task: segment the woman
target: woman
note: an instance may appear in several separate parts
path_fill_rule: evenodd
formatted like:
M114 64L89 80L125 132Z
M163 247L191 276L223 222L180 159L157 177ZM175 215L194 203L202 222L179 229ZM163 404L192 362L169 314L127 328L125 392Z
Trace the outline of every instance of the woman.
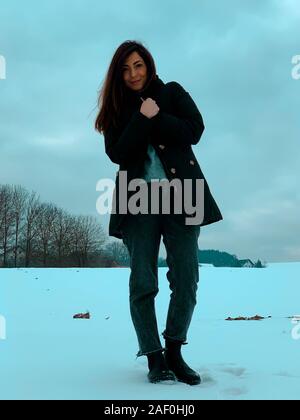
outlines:
M199 278L198 243L200 227L222 220L222 215L214 199L191 147L199 142L204 130L203 119L194 101L178 82L165 83L157 76L154 60L150 53L141 43L133 41L125 41L116 51L111 62L99 99L100 111L95 124L96 130L104 134L105 150L111 161L119 165L116 180L113 207L116 211L110 216L109 235L122 239L130 254L130 310L139 345L137 356L147 355L149 371L147 376L150 382L172 381L177 380L192 385L199 384L201 380L199 374L190 368L183 359L180 346L187 344L186 339L196 301L196 295ZM169 270L167 276L172 291L168 313L166 328L162 334L165 340L165 347L162 347L159 336L155 311L155 298L158 292L158 259L161 236L165 245ZM147 212L128 212L124 215L119 208L120 200L119 195L124 189L118 181L126 173L127 188L131 180L140 179L148 188L148 203ZM159 212L151 212L151 203L158 204L151 193L151 185L160 180L180 182L179 188L172 189L172 198L169 213L164 213L161 206L165 203L166 199L159 197ZM203 206L203 218L197 223L186 223L186 217L196 214L183 208L181 212L175 211L174 200L179 189L182 193L181 198L187 196L192 202ZM203 183L203 197L199 201L196 184L200 179ZM191 190L185 187L184 180L192 180ZM133 195L128 187L128 208Z

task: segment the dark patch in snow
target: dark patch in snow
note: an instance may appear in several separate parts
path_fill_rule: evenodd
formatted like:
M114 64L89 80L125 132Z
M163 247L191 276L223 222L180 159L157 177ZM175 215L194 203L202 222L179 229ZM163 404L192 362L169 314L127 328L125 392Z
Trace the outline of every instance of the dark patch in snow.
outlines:
M84 314L83 313L77 314L73 316L73 319L90 319L91 317L89 312Z
M281 372L275 373L272 375L277 376L292 378L299 378L299 376L293 375L287 372L283 371Z
M223 390L223 393L227 395L233 396L237 396L244 395L248 393L248 390L244 387L240 388L230 388Z
M217 384L217 382L213 377L211 374L207 373L203 373L203 368L202 371L200 369L199 371L201 375L202 385L203 386L213 386Z
M220 370L226 373L231 374L235 376L240 377L245 374L246 370L245 368L225 368Z
M268 319L272 318L271 316L265 317L258 315L256 315L252 317L243 317L241 316L236 318L232 318L230 317L225 320L227 321L258 321L266 319Z

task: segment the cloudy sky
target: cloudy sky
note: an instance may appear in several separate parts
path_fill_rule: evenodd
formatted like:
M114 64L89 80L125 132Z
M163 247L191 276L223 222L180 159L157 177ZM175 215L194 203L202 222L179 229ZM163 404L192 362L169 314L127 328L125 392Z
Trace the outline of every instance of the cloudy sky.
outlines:
M176 80L192 95L204 118L206 130L199 144L192 147L224 217L223 221L202 228L199 243L200 248L225 250L242 258L262 259L268 261L300 261L300 193L298 184L300 171L299 134L300 81L292 77L292 57L300 54L300 5L298 0L152 0L102 1L90 0L55 0L40 2L35 1L3 0L0 11L0 55L6 60L6 80L0 80L0 183L18 184L38 192L42 201L51 201L75 214L96 214L96 182L102 178L114 178L118 167L109 160L104 151L103 137L96 133L93 127L96 111L97 94L115 49L126 39L140 40L153 54L157 67L157 73L164 82ZM98 217L107 231L109 215ZM162 242L160 255L166 255Z

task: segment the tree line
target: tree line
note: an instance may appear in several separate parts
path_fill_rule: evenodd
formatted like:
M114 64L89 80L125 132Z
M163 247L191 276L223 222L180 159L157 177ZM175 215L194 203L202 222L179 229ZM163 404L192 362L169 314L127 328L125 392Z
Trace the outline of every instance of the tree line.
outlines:
M130 257L127 249L121 240L109 241L107 234L97 218L89 215L73 215L52 203L41 201L39 196L35 191L30 192L20 185L0 185L0 268L11 267L130 267ZM198 250L199 263L209 263L215 266L240 267L244 265L244 260L240 260L234 255L214 250ZM159 256L158 267L167 267L166 259ZM259 267L264 267L259 260L252 266Z
M102 226L95 216L73 215L52 203L41 201L39 196L35 191L30 192L20 185L0 185L0 267L62 267L115 266L113 255L117 248L123 252L127 252L124 245L107 243L108 239Z

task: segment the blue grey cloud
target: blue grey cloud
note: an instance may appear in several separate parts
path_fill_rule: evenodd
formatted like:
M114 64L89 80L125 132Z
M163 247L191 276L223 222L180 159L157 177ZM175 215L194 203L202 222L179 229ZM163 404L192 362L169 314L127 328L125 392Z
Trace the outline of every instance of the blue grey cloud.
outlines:
M51 200L74 213L96 214L96 183L98 179L113 177L117 168L104 153L103 138L93 130L97 93L115 49L125 39L139 39L150 49L156 61L158 74L165 81L176 80L189 91L202 113L206 127L204 135L194 150L224 217L224 221L202 229L199 244L201 248L223 249L242 257L261 258L270 261L300 260L300 250L297 239L300 234L299 211L300 199L298 186L300 161L299 146L299 116L300 82L291 78L292 56L300 53L299 7L297 0L201 1L151 1L136 0L107 2L87 1L53 1L38 3L32 0L23 3L13 0L2 2L0 14L0 52L7 60L7 79L0 82L0 182L17 183L37 191L45 201ZM108 215L100 219L107 228Z

